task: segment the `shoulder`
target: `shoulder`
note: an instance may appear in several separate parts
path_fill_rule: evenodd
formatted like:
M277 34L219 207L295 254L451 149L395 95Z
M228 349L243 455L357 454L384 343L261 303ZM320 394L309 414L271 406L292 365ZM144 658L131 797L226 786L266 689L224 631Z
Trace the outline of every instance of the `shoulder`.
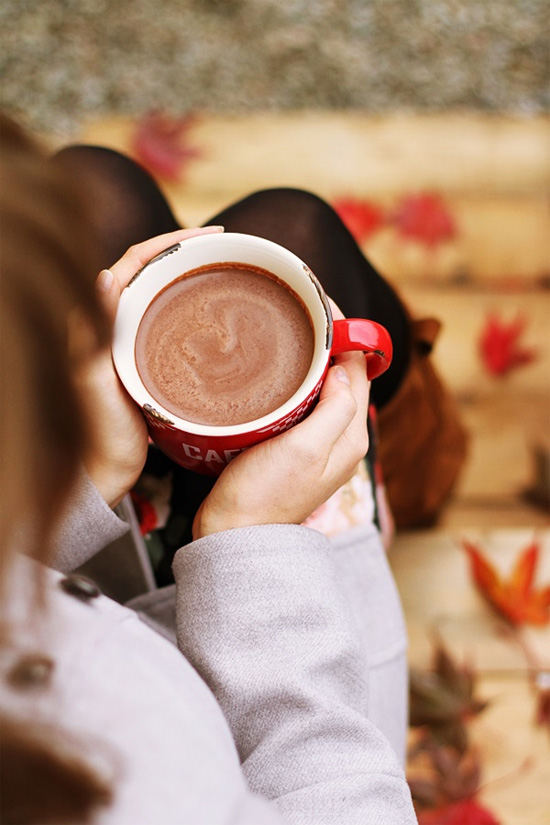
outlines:
M117 797L112 819L107 815L105 822L154 822L199 821L203 807L211 804L219 813L211 821L221 823L229 819L228 811L248 795L230 731L217 703L207 686L177 649L142 623L134 612L101 595L89 581L76 576L64 576L21 557L13 578L12 618L16 627L10 643L0 656L0 691L2 712L37 724L43 721L59 732L80 739L91 758L109 765L117 776ZM36 610L36 593L41 593L45 610ZM182 783L193 791L181 797ZM42 662L42 677L33 680L32 671L37 676Z

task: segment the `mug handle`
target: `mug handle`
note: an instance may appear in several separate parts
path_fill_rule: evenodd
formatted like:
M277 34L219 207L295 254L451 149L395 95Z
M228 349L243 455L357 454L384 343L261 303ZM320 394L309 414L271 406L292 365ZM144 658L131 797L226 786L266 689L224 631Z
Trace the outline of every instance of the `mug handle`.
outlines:
M382 326L373 321L357 318L348 318L333 320L333 342L331 350L331 356L351 351L363 351L366 358L368 380L372 380L386 371L391 364L393 351L392 342L388 331Z

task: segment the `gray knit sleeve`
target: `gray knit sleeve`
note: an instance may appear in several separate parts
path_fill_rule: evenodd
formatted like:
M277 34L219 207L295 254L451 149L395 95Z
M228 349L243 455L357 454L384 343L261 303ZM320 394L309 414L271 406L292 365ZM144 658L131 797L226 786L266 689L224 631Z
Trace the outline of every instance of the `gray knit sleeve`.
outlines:
M83 472L78 484L71 495L64 518L56 533L54 540L54 555L50 565L62 572L67 572L83 564L105 546L126 533L129 528L128 524L123 520L108 506L87 475Z
M338 580L332 544L317 531L293 525L270 525L236 529L201 539L177 552L174 564L177 592L177 626L179 647L212 689L230 724L250 789L274 801L287 822L303 825L371 823L406 825L416 822L410 796L401 765L387 739L368 718L368 666L355 619Z

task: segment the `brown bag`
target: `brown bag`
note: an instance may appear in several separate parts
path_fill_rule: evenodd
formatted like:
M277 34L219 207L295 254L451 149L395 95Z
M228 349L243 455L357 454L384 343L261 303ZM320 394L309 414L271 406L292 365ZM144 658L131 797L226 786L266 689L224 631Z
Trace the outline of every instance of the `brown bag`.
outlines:
M379 455L388 500L397 529L432 526L453 488L466 457L468 440L454 400L436 373L429 356L441 326L439 321L430 318L411 322L412 340L411 360L407 374L397 393L378 413Z

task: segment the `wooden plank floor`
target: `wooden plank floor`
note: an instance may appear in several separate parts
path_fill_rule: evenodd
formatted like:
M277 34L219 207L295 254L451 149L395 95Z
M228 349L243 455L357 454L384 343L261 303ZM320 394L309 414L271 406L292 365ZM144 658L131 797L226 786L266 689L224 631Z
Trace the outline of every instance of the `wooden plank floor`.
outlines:
M402 596L410 634L411 662L422 666L428 664L432 627L436 624L456 656L472 656L480 673L480 692L493 703L474 725L474 739L482 754L486 785L481 798L505 825L546 825L550 824L548 734L533 725L533 703L522 653L496 633L494 619L472 589L459 539L465 535L479 539L499 566L509 567L515 554L536 534L543 546L542 581L550 580L550 519L548 510L535 507L524 497L534 478L534 446L547 444L550 431L550 197L550 119L523 120L476 116L367 118L359 114L292 113L197 117L187 139L202 155L190 165L182 183L162 184L183 224L199 224L233 200L259 188L285 185L311 189L331 201L342 196L370 198L391 207L404 194L434 189L444 196L460 228L457 238L430 255L416 244L400 242L390 229L379 233L364 247L374 262L391 279L417 315L440 317L444 325L435 353L435 363L456 397L471 438L470 453L459 484L437 527L424 531L399 534L389 555ZM487 312L494 311L509 322L521 312L528 321L524 343L537 349L537 361L499 380L483 371L476 344ZM126 120L108 119L87 125L81 139L128 151L133 125ZM526 638L550 669L549 631L528 630Z
M503 625L487 607L472 587L465 556L460 547L460 539L464 536L479 542L491 560L504 572L508 572L516 555L533 537L533 528L465 528L460 525L460 529L421 531L399 536L390 554L390 560L401 594L409 631L411 664L422 668L429 667L435 631L457 661L472 664L478 673L477 696L490 700L489 707L469 726L472 742L478 751L483 772L481 800L504 825L548 825L550 818L549 794L550 770L548 731L534 725L535 703L525 655L521 647L503 633ZM550 669L550 628L529 628L520 630L520 639L545 668ZM550 578L550 531L537 531L544 552L537 582L548 582Z

